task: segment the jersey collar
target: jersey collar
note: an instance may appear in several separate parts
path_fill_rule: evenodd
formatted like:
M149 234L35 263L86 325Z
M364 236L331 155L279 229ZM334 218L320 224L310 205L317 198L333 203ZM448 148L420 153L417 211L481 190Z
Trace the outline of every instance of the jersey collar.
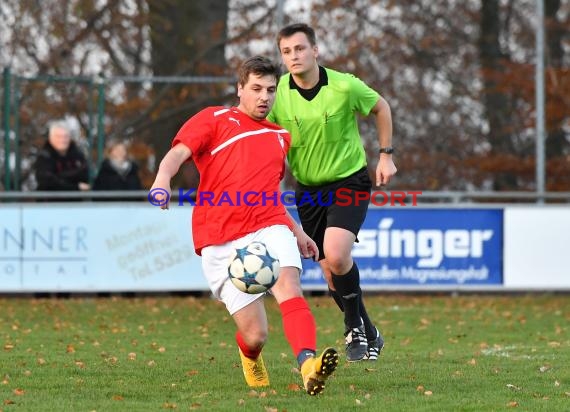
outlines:
M303 89L298 86L295 82L292 75L289 78L289 85L290 89L294 89L298 90L300 94L304 96L306 94L313 95L313 97L318 93L321 87L328 85L328 77L325 68L319 65L319 80L317 84L313 88L309 89Z

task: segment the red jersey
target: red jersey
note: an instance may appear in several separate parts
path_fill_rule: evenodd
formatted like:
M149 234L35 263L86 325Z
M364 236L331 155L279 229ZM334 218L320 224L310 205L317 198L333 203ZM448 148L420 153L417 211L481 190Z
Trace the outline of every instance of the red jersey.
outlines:
M200 180L192 218L192 231L195 250L199 256L203 247L224 243L244 236L265 227L280 224L292 227L280 197L279 185L284 173L286 155L290 145L290 136L287 130L266 120L257 121L237 109L218 106L206 108L189 119L178 132L173 141L172 146L182 143L191 149L193 158L200 174Z

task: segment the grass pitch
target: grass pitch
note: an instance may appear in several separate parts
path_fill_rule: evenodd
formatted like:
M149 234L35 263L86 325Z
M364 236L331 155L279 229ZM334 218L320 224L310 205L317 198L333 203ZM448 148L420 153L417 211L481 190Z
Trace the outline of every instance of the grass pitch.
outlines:
M304 392L295 360L283 335L278 309L272 297L266 300L270 319L270 335L264 354L272 385L266 390L252 390L245 386L234 338L234 324L222 305L207 298L173 297L38 299L0 298L0 411L156 411L160 410L249 411L498 411L505 410L546 411L570 411L570 298L566 295L490 296L388 296L365 296L369 312L384 334L386 346L378 362L346 363L343 352L342 317L331 298L325 297L308 298L318 323L318 347L335 346L342 355L340 364L321 395L312 398Z

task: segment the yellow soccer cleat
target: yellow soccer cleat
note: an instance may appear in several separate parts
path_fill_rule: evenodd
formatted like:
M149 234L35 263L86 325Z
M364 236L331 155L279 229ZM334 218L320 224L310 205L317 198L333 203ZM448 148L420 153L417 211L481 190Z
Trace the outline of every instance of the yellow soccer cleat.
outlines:
M245 356L240 349L239 352L242 364L243 371L246 382L250 387L262 387L270 385L268 373L265 367L263 359L261 353L255 360Z
M339 361L338 354L334 348L327 348L317 357L310 357L305 360L301 367L301 374L303 379L304 387L308 394L312 396L319 394L324 390L326 379L333 373L337 366Z

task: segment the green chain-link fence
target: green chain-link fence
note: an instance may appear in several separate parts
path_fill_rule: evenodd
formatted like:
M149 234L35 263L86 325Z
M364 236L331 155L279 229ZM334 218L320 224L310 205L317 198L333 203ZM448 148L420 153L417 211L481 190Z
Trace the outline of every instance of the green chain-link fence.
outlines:
M50 121L67 117L78 121L83 149L87 149L90 168L90 178L94 179L96 172L104 157L104 149L107 131L121 114L117 109L117 100L124 107L133 106L128 110L124 110L126 117L136 112L147 110L145 106L152 105L149 90L157 84L177 86L176 93L191 85L215 85L220 90L227 90L227 86L236 80L232 77L218 76L119 76L110 78L79 76L47 75L26 76L13 73L10 68L4 68L2 77L1 104L2 121L1 126L1 182L5 191L17 191L26 190L24 183L29 179L35 155L47 131L47 126ZM207 96L208 89L194 92ZM120 90L130 89L130 93L125 93ZM160 110L160 106L154 113Z

